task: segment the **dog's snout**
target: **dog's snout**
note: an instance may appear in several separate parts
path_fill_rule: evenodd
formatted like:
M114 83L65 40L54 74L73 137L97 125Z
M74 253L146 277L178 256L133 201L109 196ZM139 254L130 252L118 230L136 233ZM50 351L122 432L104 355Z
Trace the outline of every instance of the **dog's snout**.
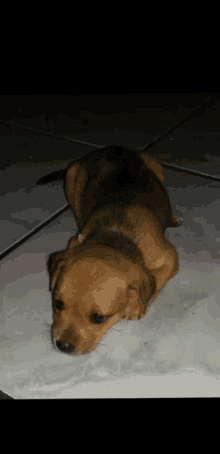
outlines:
M70 353L74 352L75 349L73 345L68 341L56 341L56 345L59 350L63 352Z

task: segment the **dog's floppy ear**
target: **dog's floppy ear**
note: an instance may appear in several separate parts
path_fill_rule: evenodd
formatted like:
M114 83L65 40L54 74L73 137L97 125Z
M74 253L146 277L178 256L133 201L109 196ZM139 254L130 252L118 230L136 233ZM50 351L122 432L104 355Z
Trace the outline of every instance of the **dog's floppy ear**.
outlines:
M64 253L62 252L58 252L60 253L55 252L55 253L50 254L47 264L47 267L50 278L49 289L51 291L53 291L54 288L59 274L60 274L61 270L64 265Z
M155 279L151 273L149 272L145 278L140 278L140 282L134 281L129 284L126 291L127 303L124 313L123 318L132 320L139 319L144 316L149 309L151 305L150 300L154 293L156 289L156 283Z
M50 276L50 280L49 287L50 291L53 291L58 277L61 272L64 265L64 261L60 261L62 262L59 262L55 269L53 268L51 273ZM54 273L53 271L54 269Z

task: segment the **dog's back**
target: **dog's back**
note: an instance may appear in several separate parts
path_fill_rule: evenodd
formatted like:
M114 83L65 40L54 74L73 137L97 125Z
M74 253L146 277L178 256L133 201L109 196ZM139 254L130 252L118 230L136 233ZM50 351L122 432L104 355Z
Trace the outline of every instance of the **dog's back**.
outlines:
M71 163L67 169L62 169L51 173L38 180L37 185L46 184L51 182L65 179L68 169L76 163L81 164L87 173L87 178L81 196L81 208L88 219L96 210L101 209L107 205L111 204L115 204L123 210L128 207L135 199L139 206L148 207L154 214L162 225L163 231L168 227L173 227L174 223L172 219L172 211L168 194L165 188L153 171L149 169L141 158L138 151L129 149L121 146L110 146L100 150L94 150L84 157Z
M111 146L104 149L92 152L88 155L80 160L87 168L88 172L87 181L81 196L82 200L81 208L84 204L88 207L92 205L93 207L89 217L95 210L103 208L107 205L112 204L117 204L122 210L127 207L134 201L145 208L148 207L156 216L160 222L164 231L168 227L174 226L172 219L172 211L168 194L165 188L153 171L148 168L142 160L138 151L129 149L121 146Z

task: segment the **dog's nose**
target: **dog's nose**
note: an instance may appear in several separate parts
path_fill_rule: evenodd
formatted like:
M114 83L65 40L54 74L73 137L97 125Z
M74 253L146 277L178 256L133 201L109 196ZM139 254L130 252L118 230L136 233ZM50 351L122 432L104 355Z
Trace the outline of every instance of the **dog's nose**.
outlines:
M73 345L68 341L56 341L56 345L59 350L63 352L70 353L72 353L75 349Z

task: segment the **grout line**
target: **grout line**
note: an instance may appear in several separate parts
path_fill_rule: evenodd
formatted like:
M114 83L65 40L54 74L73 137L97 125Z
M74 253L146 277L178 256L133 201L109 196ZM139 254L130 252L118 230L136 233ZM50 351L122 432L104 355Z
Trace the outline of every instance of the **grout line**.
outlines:
M220 176L213 176L207 173L202 173L204 172L194 170L190 170L190 169L173 164L169 164L165 162L161 161L159 161L161 165L165 167L172 168L176 169L177 171L179 170L183 172L188 173L195 175L202 176L200 177L208 178L213 180L220 181Z
M69 205L67 204L61 208L58 209L53 215L49 216L46 220L42 222L25 234L11 245L1 252L0 253L0 260L2 259L10 253L12 252L18 247L43 228L47 225L53 220L63 213L68 209L69 209Z
M0 119L0 123L6 124L10 124L14 126L40 133L44 135L53 136L51 137L59 138L65 140L71 141L75 143L78 143L85 146L89 146L97 148L103 148L106 146L104 145L102 146L90 143L86 143L88 142L78 140L63 136L59 134L50 133L48 132L36 129L22 125L16 124L9 121L1 120Z
M210 101L211 97L209 96L203 100L202 104L193 109L187 116L177 122L169 128L156 139L152 142L143 147L142 151L148 148L150 148L161 141L173 131L181 124L189 120L192 115L197 111L203 109L204 109L204 104Z
M6 124L10 124L24 129L30 130L46 135L70 141L81 144L85 146L91 146L97 148L101 148L99 149L105 148L105 145L102 146L74 139L58 134L51 133L40 130L22 125L16 124L9 121L1 120L0 119L0 123ZM169 128L168 129L165 133L163 133L156 139L145 147L144 146L143 150L146 148L150 148L157 143L162 140L168 135L182 123L188 120L192 115L194 113L198 110L204 108L204 104L211 100L211 96L209 95L208 97L204 99L202 103L192 110L187 116L180 120Z

